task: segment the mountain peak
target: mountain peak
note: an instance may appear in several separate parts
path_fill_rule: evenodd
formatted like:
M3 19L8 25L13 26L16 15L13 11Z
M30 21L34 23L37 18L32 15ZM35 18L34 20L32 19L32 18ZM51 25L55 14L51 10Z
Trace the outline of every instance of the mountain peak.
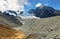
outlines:
M42 8L44 5L40 3L39 3L35 5L37 6L35 7L39 7Z

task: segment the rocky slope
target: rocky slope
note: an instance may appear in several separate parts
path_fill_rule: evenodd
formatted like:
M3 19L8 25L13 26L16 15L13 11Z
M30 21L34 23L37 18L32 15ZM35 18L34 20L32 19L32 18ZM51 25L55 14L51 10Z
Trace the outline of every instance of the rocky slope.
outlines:
M0 24L8 25L10 25L6 27L12 27L10 28L21 26L22 24L17 18L11 15L11 16L7 14L4 14L0 13Z
M24 21L26 23L20 27L15 27L18 28L24 32L27 37L26 39L60 39L60 16L56 16L54 17L47 18L35 19L29 19L31 20L28 19Z
M37 17L40 17L41 19L27 19L23 21L24 24L22 25L21 22L18 20L15 17L11 16L8 15L7 13L6 15L0 14L0 24L3 24L5 26L7 25L8 26L9 25L12 28L17 30L21 30L22 32L24 32L26 38L25 39L60 39L60 16L59 16L60 15L60 11L54 11L54 9L52 7L46 7L46 6L43 6L43 8L40 8L40 7L36 8L36 9L29 13L33 13L34 12L34 13ZM6 33L5 31L7 31L7 30L4 30L5 28L0 28L1 30L4 30L4 31ZM12 32L9 30L8 33ZM0 31L3 32L3 31ZM7 24L9 24L7 25ZM3 36L3 34L2 35ZM2 26L2 25L1 25ZM19 26L18 26L19 25ZM15 27L16 26L16 27ZM21 36L21 35L20 36Z
M1 12L0 14L0 39L24 39L25 37L23 32L21 31L19 31L15 29L12 28L16 27L23 25L22 24L18 19L12 16L2 14Z

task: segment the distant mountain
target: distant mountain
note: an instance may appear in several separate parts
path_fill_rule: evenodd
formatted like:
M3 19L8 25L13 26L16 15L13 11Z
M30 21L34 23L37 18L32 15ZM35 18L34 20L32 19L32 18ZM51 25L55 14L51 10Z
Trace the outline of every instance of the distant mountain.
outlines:
M60 15L60 10L54 10L54 14L59 15Z
M17 12L12 10L7 10L3 12L3 14L8 15L13 15L17 17Z
M60 11L56 10L53 8L49 6L42 5L36 8L37 9L32 9L28 11L28 13L33 14L37 17L44 18L55 16L60 15Z

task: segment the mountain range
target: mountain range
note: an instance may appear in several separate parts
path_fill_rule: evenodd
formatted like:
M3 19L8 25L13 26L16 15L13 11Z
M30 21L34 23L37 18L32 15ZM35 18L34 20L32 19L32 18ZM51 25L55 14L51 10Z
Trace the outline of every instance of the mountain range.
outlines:
M44 5L42 5L36 8L37 9L32 9L28 11L27 12L27 13L32 14L36 17L42 18L46 18L56 16L60 15L60 10L57 10L52 7ZM9 10L2 12L6 15L7 13L7 16L10 12L12 15L12 12L14 16L18 16L17 12L18 14L19 12L19 16L20 15L24 14L25 12L24 11L18 12L10 10ZM25 15L23 15L23 16L24 16ZM26 17L25 16L25 18L26 18Z
M57 10L49 6L42 5L36 8L37 9L32 9L28 11L28 13L33 14L37 17L41 18L45 18L49 17L56 16L60 15L60 10Z

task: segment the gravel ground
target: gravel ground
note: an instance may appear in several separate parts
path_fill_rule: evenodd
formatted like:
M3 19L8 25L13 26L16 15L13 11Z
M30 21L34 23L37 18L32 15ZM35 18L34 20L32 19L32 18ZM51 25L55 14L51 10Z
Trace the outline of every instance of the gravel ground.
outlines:
M31 20L28 19L24 21L25 24L20 27L18 27L14 28L22 31L25 33L26 39L60 39L60 16L56 16L56 17L45 18L37 19L29 19Z

